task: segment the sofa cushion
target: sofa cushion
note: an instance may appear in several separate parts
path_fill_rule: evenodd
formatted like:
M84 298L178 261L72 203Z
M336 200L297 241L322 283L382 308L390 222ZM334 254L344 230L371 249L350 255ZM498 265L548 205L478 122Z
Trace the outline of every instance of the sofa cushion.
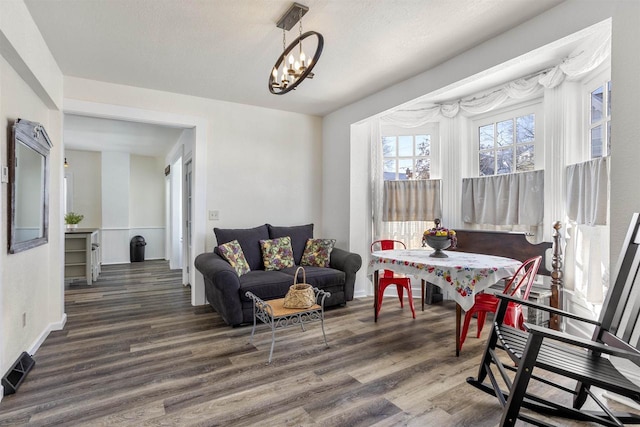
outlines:
M328 289L334 286L343 286L346 280L346 276L344 272L336 269L330 268L309 266L305 266L304 269L305 270L306 282L314 287L317 287L321 289ZM291 275L291 281L293 284L293 277L297 271L297 267L290 268L286 268L280 272ZM298 283L303 282L303 276L301 271L298 277Z
M251 291L255 295L264 300L283 298L293 283L293 273L287 274L281 271L271 271L260 270L256 271L252 271L239 278L240 284L240 298L244 301L252 301L244 295L247 291Z
M285 268L294 266L294 262L290 236L266 240L260 240L260 244L261 248L264 267L265 271L276 270L281 270Z
M300 264L301 266L329 267L330 261L330 254L335 244L336 240L334 239L308 239L304 251Z
M234 240L238 241L251 270L264 270L262 258L262 254L259 241L269 239L269 234L266 224L258 227L247 229L226 229L214 228L214 231L218 245L224 244Z
M314 224L310 224L297 226L275 226L268 224L267 225L269 232L269 238L273 239L274 238L289 236L291 239L291 243L293 251L294 261L296 265L300 264L307 240L313 237L313 230Z
M241 247L237 240L234 240L218 246L218 252L235 270L239 277L249 272L250 268L247 262Z

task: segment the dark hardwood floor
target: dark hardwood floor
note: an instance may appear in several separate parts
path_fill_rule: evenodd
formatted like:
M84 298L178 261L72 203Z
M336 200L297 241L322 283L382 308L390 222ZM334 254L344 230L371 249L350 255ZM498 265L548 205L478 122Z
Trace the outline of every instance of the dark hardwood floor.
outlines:
M166 261L149 261L127 265L105 266L99 279L92 287L80 284L66 285L67 323L63 331L52 332L34 356L36 364L16 394L4 397L0 405L0 425L87 425L250 426L254 425L391 426L496 426L501 410L495 398L480 392L465 382L466 377L475 375L483 345L472 328L459 358L454 357L454 305L448 302L427 307L414 321L407 306L403 311L395 298L386 298L378 323L373 323L372 298L353 300L347 307L327 310L325 325L330 348L325 348L319 323L308 325L306 333L295 327L277 332L273 363L266 365L272 335L265 325L259 327L253 345L249 344L250 327L229 328L209 306L191 307L189 288L181 285L180 273L169 271Z

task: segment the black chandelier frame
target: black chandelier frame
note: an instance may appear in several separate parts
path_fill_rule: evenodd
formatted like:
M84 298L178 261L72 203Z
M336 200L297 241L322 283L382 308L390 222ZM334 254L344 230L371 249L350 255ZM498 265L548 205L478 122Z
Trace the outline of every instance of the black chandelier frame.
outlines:
M268 86L271 93L277 95L283 95L295 89L302 81L308 77L313 79L313 75L312 71L321 55L324 44L324 39L322 35L315 31L308 31L298 37L284 50L277 60L272 70L278 70L283 63L285 63L288 54L292 52L304 39L313 36L317 36L317 44L316 49L310 64L296 80L292 84L288 85L284 88L281 88L274 86L279 84L271 72L270 74ZM276 89L281 89L277 91Z

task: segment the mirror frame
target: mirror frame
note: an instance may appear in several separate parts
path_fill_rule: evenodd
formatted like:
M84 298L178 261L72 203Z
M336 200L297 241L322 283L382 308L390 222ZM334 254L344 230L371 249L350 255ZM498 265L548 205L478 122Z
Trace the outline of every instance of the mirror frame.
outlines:
M8 249L11 254L21 252L48 243L48 216L49 194L49 156L52 144L45 129L41 124L22 119L17 119L12 128L12 137L9 146L8 160L9 186L9 234ZM16 220L15 216L16 212L16 181L15 176L16 170L16 145L18 141L44 157L43 178L41 191L42 227L42 236L33 239L22 241L16 241L16 232L15 228Z

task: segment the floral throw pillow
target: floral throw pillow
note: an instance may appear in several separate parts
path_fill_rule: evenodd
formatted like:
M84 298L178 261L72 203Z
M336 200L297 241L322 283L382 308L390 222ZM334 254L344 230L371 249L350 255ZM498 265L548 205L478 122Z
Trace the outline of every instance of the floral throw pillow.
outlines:
M249 265L244 255L242 248L237 240L234 240L227 243L218 246L218 250L220 254L235 270L238 276L242 276L250 271Z
M285 268L295 266L290 236L286 236L269 240L260 240L261 249L265 271L277 270L281 270Z
M330 254L335 244L336 240L334 239L308 239L305 248L301 261L301 266L306 266L329 267L330 258Z

